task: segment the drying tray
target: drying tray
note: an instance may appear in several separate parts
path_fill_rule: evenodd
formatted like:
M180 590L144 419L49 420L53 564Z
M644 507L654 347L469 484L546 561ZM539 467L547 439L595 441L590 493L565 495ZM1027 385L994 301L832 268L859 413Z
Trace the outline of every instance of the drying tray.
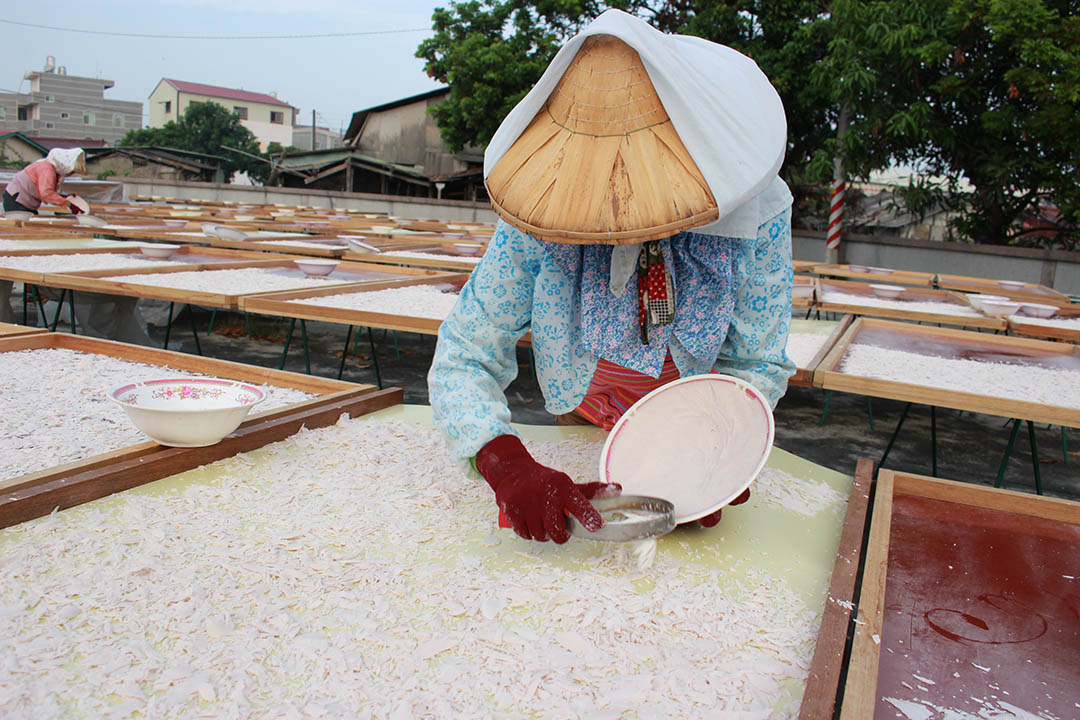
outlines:
M817 304L818 310L864 316L888 318L916 322L934 323L999 331L1007 328L1006 318L992 317L978 311L972 316L966 316L848 303L827 301L827 293L831 291L877 299L869 283L834 280L818 277ZM902 302L937 302L968 309L974 309L962 293L912 286L906 287L896 300Z

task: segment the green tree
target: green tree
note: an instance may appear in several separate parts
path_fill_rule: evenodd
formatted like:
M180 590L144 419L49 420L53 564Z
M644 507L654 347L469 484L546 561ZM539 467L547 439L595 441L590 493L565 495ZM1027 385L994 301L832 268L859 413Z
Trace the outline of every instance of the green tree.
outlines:
M1080 219L1080 129L1076 123L1080 104L1080 2L1072 0L835 0L831 7L836 26L826 60L814 70L814 84L850 109L850 128L842 149L833 141L823 144L816 166L828 164L834 152L841 149L850 172L858 177L897 161L947 179L944 187L919 184L902 192L901 202L917 212L937 203L958 214L952 225L954 237L978 242L1036 244L1043 242L1021 223L1044 200L1051 200L1061 212L1059 244L1074 248L1080 240L1076 227ZM963 179L973 187L972 192L961 192Z
M148 128L129 131L117 144L121 146L157 146L217 156L223 159L223 168L226 178L231 177L234 171L247 171L251 176L264 180L269 168L269 164L253 158L224 148L231 148L257 157L260 153L259 144L250 130L243 126L235 115L224 107L212 102L190 103L180 121L170 121L160 128Z

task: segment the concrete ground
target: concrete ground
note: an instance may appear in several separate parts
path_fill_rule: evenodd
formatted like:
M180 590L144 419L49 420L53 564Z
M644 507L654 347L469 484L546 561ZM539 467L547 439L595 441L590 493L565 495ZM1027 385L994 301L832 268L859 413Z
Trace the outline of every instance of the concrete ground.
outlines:
M791 388L775 409L776 445L810 461L846 473L853 473L860 456L879 461L906 403L834 392L823 424L827 394L817 389ZM992 486L1012 429L1005 418L940 409L936 412L938 477ZM211 312L196 308L194 315L204 355L272 368L279 367L289 320L251 315L251 337L242 313L218 312L212 334L206 335ZM427 404L426 374L434 351L435 337L402 332L394 333L375 330L374 339L383 385L403 387L406 404ZM1080 501L1080 432L1068 431L1068 454L1064 453L1061 428L1037 425L1035 431L1044 494ZM913 405L888 459L886 467L932 476L930 407ZM506 391L514 422L552 425L555 418L544 410L542 396L530 373L527 351L519 351L520 374ZM311 373L336 378L347 328L341 325L307 322ZM1027 427L1022 427L1004 477L1004 488L1034 493L1035 485ZM354 382L375 384L377 378L366 331L357 342L355 333L342 379ZM164 339L168 304L142 300L139 305L151 339L160 347ZM169 349L196 352L186 311L174 320ZM301 372L306 370L298 322L284 369ZM17 317L21 317L21 292L12 298ZM64 322L56 329L67 330Z

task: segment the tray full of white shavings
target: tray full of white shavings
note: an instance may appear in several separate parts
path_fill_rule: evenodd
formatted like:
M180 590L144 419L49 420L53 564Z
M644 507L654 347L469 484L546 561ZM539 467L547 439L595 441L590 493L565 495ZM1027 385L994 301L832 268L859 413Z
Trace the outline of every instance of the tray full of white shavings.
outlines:
M319 242L299 240L260 240L261 244L288 246L305 247L323 249L345 249L349 247L345 241L335 242L330 241L324 242Z
M941 357L856 343L847 348L839 368L845 374L1010 399L1071 408L1080 408L1080 371L1038 366L1031 363L1019 364Z
M41 272L52 273L97 270L110 270L145 267L155 267L174 266L182 264L178 262L156 259L136 253L75 253L69 254L31 255L21 256L0 256L0 267L31 272Z
M60 348L0 352L0 408L0 479L7 479L112 451L149 440L129 419L122 408L107 398L107 393L126 383L177 377L196 377L193 373L96 354ZM282 387L260 386L269 395L255 410L260 412L312 398L308 393Z
M810 333L790 332L788 338L785 350L788 357L795 363L798 368L806 368L820 349L824 346L830 337L829 333Z
M968 306L956 303L931 301L914 301L879 298L875 296L839 292L826 290L823 296L823 302L829 303L900 310L916 313L951 315L970 317L983 317L979 312Z
M237 295L326 286L330 284L343 284L350 281L329 279L315 279L275 273L268 269L242 268L232 269L193 271L153 274L142 274L102 277L101 280L130 284L153 286L173 289Z
M442 254L429 252L415 251L385 251L379 254L383 257L437 260L447 260L475 264L481 260L483 256L473 256Z
M1010 320L1016 323L1068 329L1080 331L1080 317L1063 318L1041 318L1020 314L1010 316Z
M373 291L358 292L291 300L287 302L319 306L443 320L446 318L458 300L457 287L439 284L410 286Z
M496 510L486 483L461 475L436 429L409 423L362 418L311 431L185 474L189 480L164 488L157 483L0 531L0 565L9 581L0 585L0 613L8 630L0 635L0 715L43 718L98 717L427 717L606 717L793 717L797 714L825 595L814 609L789 585L791 572L769 569L756 552L741 552L719 568L714 561L736 539L724 538L727 519L713 529L710 542L691 547L682 530L661 539L654 563L646 572L628 563L623 547L573 539L565 546L531 543L496 527ZM528 443L540 463L595 475L599 442ZM813 503L832 514L831 498L817 493Z

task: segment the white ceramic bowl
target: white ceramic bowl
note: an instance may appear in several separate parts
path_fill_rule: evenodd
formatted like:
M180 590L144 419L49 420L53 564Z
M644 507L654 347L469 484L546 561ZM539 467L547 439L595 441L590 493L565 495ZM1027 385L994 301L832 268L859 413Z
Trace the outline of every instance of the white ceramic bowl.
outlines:
M212 237L217 237L217 231L220 226L214 223L206 222L200 223L200 228L205 235Z
M318 259L297 259L294 262L298 268L304 272L306 276L324 276L328 275L339 265L339 261Z
M877 297L885 299L896 299L904 292L905 288L901 286L881 284L870 284L869 286L872 291Z
M872 273L877 274L890 275L895 272L892 268L874 267L870 267L869 270Z
M1022 289L1026 287L1027 283L1022 281L999 280L998 284L1000 288L1012 290Z
M853 272L861 273L865 273L869 272L869 268L867 266L859 265L849 265L848 268Z
M1032 303L1024 302L1021 307L1022 311L1027 315L1040 318L1048 318L1053 316L1058 310L1058 306L1036 303Z
M123 408L135 426L160 444L178 447L201 447L215 444L236 429L253 407L267 397L263 390L243 382L209 378L184 378L155 380L126 384L111 391L108 396Z
M366 242L360 237L343 235L338 237L340 237L345 239L351 247L360 252L373 253L378 253L382 252L379 248Z
M1007 317L1016 313L1023 303L1007 300L991 300L983 299L981 302L981 308L984 313L997 317Z
M167 227L183 227L187 225L188 221L183 219L164 219L163 222Z
M23 221L28 220L34 216L34 213L26 211L14 211L8 211L4 213L3 217L10 220Z
M982 309L982 301L987 300L1007 301L1010 298L1003 296L988 294L972 294L967 296L972 305L977 309Z
M474 256L481 253L484 250L483 246L475 244L455 243L453 246L460 255L469 256Z
M95 216L86 214L81 214L76 216L78 224L85 226L96 227L100 228L106 226L108 223L104 220Z
M179 245L160 243L146 243L139 246L143 255L157 259L168 259L179 249Z
M701 518L728 504L748 488L764 466L771 450L774 434L774 420L769 402L752 385L731 376L714 373L682 378L650 392L631 406L609 433L600 458L600 480L621 483L623 493L663 498L675 504L676 522L681 523Z

